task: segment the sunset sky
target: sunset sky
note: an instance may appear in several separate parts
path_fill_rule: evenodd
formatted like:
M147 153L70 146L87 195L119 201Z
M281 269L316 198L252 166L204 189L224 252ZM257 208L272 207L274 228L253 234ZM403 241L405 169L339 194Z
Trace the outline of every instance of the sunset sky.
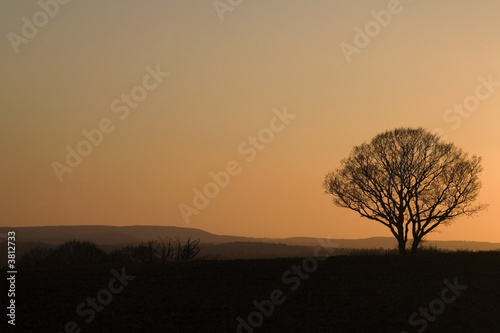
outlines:
M0 226L85 225L168 225L203 229L211 233L261 237L283 237L300 236L346 238L392 236L388 229L347 209L336 207L321 186L326 173L337 168L354 146L370 140L377 134L398 127L422 127L438 132L466 151L483 157L482 191L478 201L490 207L473 218L464 217L430 235L428 239L500 242L500 147L500 2L496 0L458 1L447 0L355 1L350 0L314 1L285 0L267 1L66 1L44 0L40 1L4 1L0 3L0 87L2 94L0 101ZM208 182L228 165L232 172L229 183L186 220L180 208L192 207L196 189L203 191ZM67 164L68 149L88 155L69 159L74 168ZM85 129L97 144L86 145Z

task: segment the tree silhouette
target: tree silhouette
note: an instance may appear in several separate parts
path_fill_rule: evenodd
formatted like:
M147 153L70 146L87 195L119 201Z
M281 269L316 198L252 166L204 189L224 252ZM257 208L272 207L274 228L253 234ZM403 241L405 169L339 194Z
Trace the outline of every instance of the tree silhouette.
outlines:
M187 262L197 259L199 252L201 251L200 240L193 240L189 236L184 243L178 238L173 239L160 237L158 241L154 240L141 243L137 245L129 245L113 251L109 255L111 260L122 262L136 262L140 263L155 262Z
M89 241L71 240L73 241L68 241L54 248L45 246L46 247L37 246L24 253L19 262L24 267L42 267L47 266L52 267L56 266L60 267L65 266L91 265L98 263L105 262L107 256L105 252L95 244Z
M105 260L106 256L105 252L95 244L89 241L71 240L73 241L68 241L58 246L50 255L50 261L58 266L77 265L91 265Z
M411 248L412 253L417 251L424 236L442 224L447 224L462 215L472 215L483 209L485 205L473 205L481 187L478 175L482 172L481 158L474 155L470 157L459 148L450 143L442 142L438 136L429 132L422 128L401 128L379 134L369 142L354 147L349 157L341 161L341 167L327 174L323 183L326 193L333 195L333 202L338 206L348 208L357 212L362 216L381 223L388 227L398 242L399 253L407 253L406 246L410 229L413 240Z

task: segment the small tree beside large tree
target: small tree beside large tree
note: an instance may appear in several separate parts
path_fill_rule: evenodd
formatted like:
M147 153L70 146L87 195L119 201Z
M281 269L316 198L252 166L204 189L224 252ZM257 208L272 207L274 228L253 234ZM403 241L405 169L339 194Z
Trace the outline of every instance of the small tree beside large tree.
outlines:
M424 237L439 226L448 224L461 215L472 215L486 207L481 204L473 205L481 187L479 176L482 170L481 158L474 155L470 156L451 143L444 142L435 134L429 132L422 128L400 128L379 134L369 142L354 147L349 157L341 161L340 168L327 174L323 183L326 193L333 195L333 202L338 206L348 208L367 218L378 222L389 228L398 242L398 249L401 254L407 253L408 236L412 235L411 253L416 252Z

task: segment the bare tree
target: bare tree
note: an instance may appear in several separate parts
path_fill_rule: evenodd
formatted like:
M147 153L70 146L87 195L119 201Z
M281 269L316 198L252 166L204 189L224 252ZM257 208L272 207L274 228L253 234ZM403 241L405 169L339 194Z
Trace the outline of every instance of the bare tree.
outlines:
M199 246L200 240L191 240L191 237L188 237L184 245L177 237L172 247L174 249L173 254L174 261L179 262L187 262L193 260L198 255L202 248Z
M158 245L159 245L157 241L152 240L145 243L143 243L143 245L146 249L147 255L147 261L151 262L156 261L158 250Z
M371 141L354 147L349 157L341 161L341 167L327 174L323 183L326 193L333 195L333 202L338 206L348 208L357 212L362 216L380 223L389 228L398 242L398 249L401 254L407 253L406 246L410 229L413 240L410 252L417 252L422 238L442 224L447 224L462 215L472 215L483 209L486 205L473 205L482 186L478 176L482 172L481 158L474 155L470 157L459 148L450 143L442 142L438 136L423 129L399 128L375 136Z
M159 258L161 262L164 262L173 261L173 255L174 249L171 241L167 238L161 238L160 236L160 241L158 242L158 246L157 248L160 258Z

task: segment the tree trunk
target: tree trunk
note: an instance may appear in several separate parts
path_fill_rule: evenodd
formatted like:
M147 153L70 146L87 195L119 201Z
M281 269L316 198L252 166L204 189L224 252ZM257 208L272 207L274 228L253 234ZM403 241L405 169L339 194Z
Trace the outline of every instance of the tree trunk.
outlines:
M401 255L405 255L407 253L406 250L406 242L402 239L398 239L398 244L399 254Z
M416 236L413 240L411 249L411 253L416 253L418 250L418 248L420 244L421 240L421 238L417 237Z

